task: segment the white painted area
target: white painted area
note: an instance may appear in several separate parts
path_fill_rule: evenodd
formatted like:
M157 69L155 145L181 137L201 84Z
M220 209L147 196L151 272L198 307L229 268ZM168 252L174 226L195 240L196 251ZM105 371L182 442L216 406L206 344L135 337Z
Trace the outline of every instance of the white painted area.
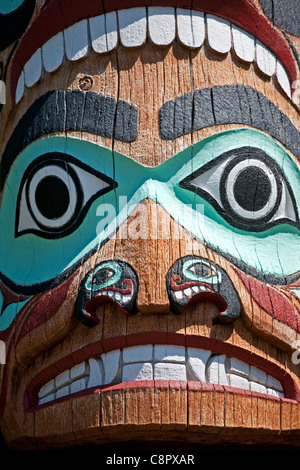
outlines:
M103 359L103 363L105 374L105 376L104 383L108 384L114 381L114 380L117 376L119 370L120 364L120 350L115 350L117 351L113 351L106 353Z
M89 19L89 25L93 50L98 53L106 53L113 50L117 46L118 40L118 33L117 12L112 12L110 13L92 18Z
M231 27L232 31L232 35L234 50L238 58L245 62L253 63L255 56L255 40L253 36L247 32L232 24Z
M191 10L177 8L176 12L177 24L177 35L180 42L187 47L192 48L199 48L203 44L205 37L205 24L204 13Z
M67 58L71 61L76 61L86 56L88 52L89 48L88 25L88 20L83 20L75 24L64 30L65 48Z
M89 378L87 387L90 388L90 387L101 386L103 383L103 378L102 374L98 360L92 358L90 359L89 360Z
M25 85L24 75L24 71L22 71L18 80L16 89L16 93L15 100L17 104L21 99L23 97Z
M186 372L186 368L184 364L168 363L155 363L154 368L154 380L179 380L186 381L187 379Z
M276 77L279 84L288 97L291 98L291 90L290 81L287 73L280 61L276 60Z
M112 351L74 366L69 370L64 371L41 387L38 395L40 404L45 404L63 396L93 387L133 381L150 380L166 380L197 381L230 386L247 390L251 390L273 396L284 397L282 386L279 380L267 374L263 371L238 359L219 354L215 354L208 350L172 345L155 345L149 344L129 347L122 350Z
M270 51L269 51L267 47L260 42L261 41L256 40L256 61L257 65L261 72L270 77L275 73L276 62L276 58L274 54Z
M144 345L132 347L130 347L123 349L123 364L142 362L152 361L153 351L153 345L151 344L149 345Z
M42 68L42 60L41 49L40 47L33 55L25 65L24 70L25 83L27 87L30 87L37 83L41 76Z
M153 367L151 363L134 363L136 364L132 364L124 365L122 371L122 381L126 382L133 381L138 380L136 381L145 380L153 380Z
M147 28L146 7L142 7L138 8L135 8L118 11L119 29L120 39L123 46L130 48L131 47L138 47L144 44L146 40L147 34Z
M148 22L149 34L151 39L154 44L162 46L171 44L175 38L175 31L176 27L175 16L175 9L170 7L148 7Z
M64 36L62 32L60 32L45 43L42 47L42 56L44 69L48 72L52 72L58 69L61 65L63 61L64 57Z
M207 14L206 16L207 24L207 28L208 42L210 47L217 52L222 53L226 53L230 51L231 47L231 32L230 23L223 19L213 15Z

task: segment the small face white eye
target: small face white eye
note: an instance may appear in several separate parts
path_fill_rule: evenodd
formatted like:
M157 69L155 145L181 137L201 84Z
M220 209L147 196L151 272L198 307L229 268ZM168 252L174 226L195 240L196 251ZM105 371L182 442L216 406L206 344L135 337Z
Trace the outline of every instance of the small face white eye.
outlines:
M94 170L78 161L69 155L57 153L51 153L38 158L28 168L24 175L20 188L18 198L16 220L16 237L25 233L34 233L45 238L60 238L74 231L83 219L88 209L93 201L116 186L113 180L101 173Z
M283 172L273 159L258 148L244 147L227 152L199 169L180 182L180 186L196 193L208 201L226 221L235 227L248 231L264 231L274 225L286 222L297 226L298 220L297 209L294 194Z

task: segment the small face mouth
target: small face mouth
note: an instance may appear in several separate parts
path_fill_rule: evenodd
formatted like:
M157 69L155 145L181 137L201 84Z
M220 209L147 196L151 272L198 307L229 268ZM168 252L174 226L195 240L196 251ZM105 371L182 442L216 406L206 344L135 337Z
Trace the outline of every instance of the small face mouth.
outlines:
M252 5L241 0L241 9L237 11L235 2L226 2L226 7L217 5L213 7L209 1L198 1L193 10L176 9L172 7L142 7L125 9L127 2L122 3L122 10L116 12L107 7L105 14L100 2L92 2L89 6L75 0L75 7L71 7L68 13L64 10L65 6L58 6L57 0L52 0L46 4L40 15L24 36L13 59L11 81L12 99L14 103L21 99L26 88L30 88L39 81L45 71L50 73L61 67L66 60L77 61L88 56L91 51L101 54L109 52L121 44L125 47L140 47L145 43L148 37L152 43L162 46L171 44L176 38L184 46L191 49L200 48L206 39L210 47L220 53L225 54L232 50L242 62L255 63L260 71L266 76L275 76L280 87L290 99L292 91L291 85L296 79L296 66L291 52L285 40ZM163 28L168 29L168 33L163 35L158 32ZM51 22L52 15L55 21Z
M209 338L173 334L170 343L166 343L166 334L155 332L144 334L134 334L127 338L121 337L106 343L106 353L98 342L77 352L75 365L70 358L65 358L42 372L30 383L26 394L25 405L26 411L31 411L37 407L53 405L57 400L62 401L78 395L93 393L100 390L105 391L108 387L123 388L142 386L146 388L164 383L172 388L172 384L185 383L217 385L223 387L223 391L229 390L233 393L254 394L269 399L290 399L298 401L298 390L291 376L276 365L236 346L229 345ZM136 344L118 349L109 349L109 344L124 344L128 341ZM148 343L150 337L156 342Z

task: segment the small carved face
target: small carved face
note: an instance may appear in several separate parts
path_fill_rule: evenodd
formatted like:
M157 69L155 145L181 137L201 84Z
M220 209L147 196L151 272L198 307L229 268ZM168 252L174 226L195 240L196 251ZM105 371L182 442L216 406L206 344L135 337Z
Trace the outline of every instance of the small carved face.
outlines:
M178 8L172 1L152 6L133 1L104 5L100 2L19 0L0 4L0 24L7 33L1 43L2 78L7 94L1 110L0 303L0 339L6 350L6 361L1 366L1 431L11 448L43 448L148 440L205 443L254 443L298 445L300 426L299 401L300 376L297 341L300 332L299 275L299 161L300 157L299 94L299 26L291 4L274 0L272 13L267 1L226 2L193 1L193 7Z

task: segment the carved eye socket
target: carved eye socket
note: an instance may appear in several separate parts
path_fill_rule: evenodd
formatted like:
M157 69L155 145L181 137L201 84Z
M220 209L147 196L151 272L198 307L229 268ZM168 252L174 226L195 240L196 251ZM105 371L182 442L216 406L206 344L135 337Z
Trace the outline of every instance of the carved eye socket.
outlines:
M233 151L227 152L181 181L180 186L196 193L208 201L219 213L228 222L235 227L249 231L262 231L280 223L286 222L297 225L298 217L294 195L291 188L282 171L275 161L257 148L244 147Z
M45 238L60 238L74 231L83 219L93 200L116 186L113 181L105 175L95 171L68 155L57 153L51 153L39 158L30 165L24 175L18 197L16 224L16 236L30 232Z

